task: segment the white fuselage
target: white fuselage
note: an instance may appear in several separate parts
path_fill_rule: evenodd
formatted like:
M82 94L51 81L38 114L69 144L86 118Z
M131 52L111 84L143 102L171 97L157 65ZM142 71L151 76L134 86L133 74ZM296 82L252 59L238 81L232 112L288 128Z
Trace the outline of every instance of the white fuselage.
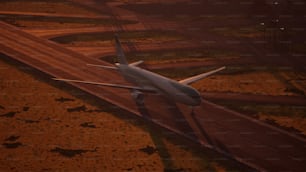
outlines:
M157 74L140 68L135 66L118 64L117 67L118 65L119 70L125 79L130 82L134 83L143 88L147 88L156 90L157 92L161 93L166 96L166 97L175 101L183 103L188 105L195 106L200 105L201 101L201 97L198 91L191 87L180 83L174 80L172 80Z

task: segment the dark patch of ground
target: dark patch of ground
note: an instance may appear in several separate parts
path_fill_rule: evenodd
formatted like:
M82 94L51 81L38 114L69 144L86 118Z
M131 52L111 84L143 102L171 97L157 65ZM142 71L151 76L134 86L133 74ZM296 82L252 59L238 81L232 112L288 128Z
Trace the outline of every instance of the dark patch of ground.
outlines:
M10 149L19 148L17 147L22 146L22 143L20 142L17 142L13 143L3 143L2 145L7 148Z
M164 172L182 172L186 171L182 168L178 168L180 169L164 169Z
M82 112L80 111L85 112L86 112L87 108L85 105L81 105L83 106L80 106L72 108L67 108L67 111L70 112Z
M93 124L91 123L93 122L86 122L81 124L80 125L80 126L90 128L95 128L97 127Z
M61 102L61 103L70 101L74 101L74 99L67 98L61 97L54 100L60 102Z
M10 112L0 115L0 117L12 118L13 117L18 113L16 112Z
M139 149L139 150L148 154L148 155L152 155L153 153L157 152L157 149L153 147L148 145L147 147Z
M51 152L56 152L66 157L71 158L77 155L81 155L82 153L91 152L96 152L96 149L92 150L75 149L65 149L57 147L53 149L52 148Z
M123 171L133 171L133 168L126 168L128 169L123 169Z
M17 147L22 146L22 143L20 142L15 142L21 137L19 136L11 135L13 136L10 136L3 141L6 141L2 144L5 148L12 149L19 148Z
M23 111L25 111L25 112L29 110L31 108L27 106L25 106L24 108L23 106Z
M7 141L13 142L20 138L20 136L17 136L13 135L9 137L4 140Z
M84 105L80 106L79 106L72 108L67 108L67 111L70 112L90 112L88 113L97 112L103 112L103 110L97 109L92 110L88 110L86 106Z
M41 121L37 120L25 119L19 119L17 120L24 121L26 123L39 123Z

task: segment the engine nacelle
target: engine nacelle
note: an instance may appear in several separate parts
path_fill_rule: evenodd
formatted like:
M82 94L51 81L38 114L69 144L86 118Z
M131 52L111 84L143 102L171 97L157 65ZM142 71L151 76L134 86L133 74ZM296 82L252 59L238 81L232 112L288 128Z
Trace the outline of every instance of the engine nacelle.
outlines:
M138 104L143 105L144 103L144 94L141 92L137 90L133 90L131 93L131 94L133 98L136 102Z

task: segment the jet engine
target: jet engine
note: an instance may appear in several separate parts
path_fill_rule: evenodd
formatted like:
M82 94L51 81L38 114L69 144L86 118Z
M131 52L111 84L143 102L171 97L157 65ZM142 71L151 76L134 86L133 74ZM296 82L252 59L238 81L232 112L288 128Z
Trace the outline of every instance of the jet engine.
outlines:
M144 94L141 92L137 90L133 90L131 93L131 94L133 98L136 102L138 105L143 105L144 103Z

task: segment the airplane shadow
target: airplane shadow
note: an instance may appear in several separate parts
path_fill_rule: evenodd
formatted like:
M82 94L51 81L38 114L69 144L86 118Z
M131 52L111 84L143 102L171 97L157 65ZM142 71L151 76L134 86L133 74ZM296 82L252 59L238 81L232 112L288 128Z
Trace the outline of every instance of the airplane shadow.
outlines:
M199 122L196 118L195 115L196 115L194 111L192 111L191 114L191 116L196 125L201 133L205 138L210 146L213 146L213 142L208 134L204 128Z
M191 114L191 116L197 127L201 133L202 137L203 135L209 145L214 149L217 149L221 151L225 154L231 157L230 152L226 146L227 145L225 145L219 140L215 138L211 138L207 131L206 131L204 127L199 121L196 117L196 112L192 111Z
M181 109L176 103L166 98L159 96L153 97L147 96L145 99L145 103L141 104L136 103L138 110L141 114L143 118L149 121L148 128L149 133L156 147L164 165L165 169L174 169L174 163L171 154L167 149L163 140L164 137L160 133L156 132L156 126L152 120L157 119L164 124L185 134L189 139L200 142L204 140L200 140L204 138L206 143L213 149L219 152L224 152L222 153L228 157L224 159L232 159L229 151L227 147L219 140L211 136L206 130L202 123L197 119L197 115L202 115L191 109L189 114L183 114L186 110ZM159 104L164 104L167 106L160 106L156 109L151 107L157 100ZM158 112L163 112L163 114L158 114Z
M152 97L147 96L152 100L148 100L148 104L152 105L151 104L151 102L158 102L159 104L163 104L166 106L160 106L156 108L147 108L146 104L138 104L136 103L138 110L144 118L151 121L156 120L163 124L179 131L183 133L189 137L190 138L194 139L198 139L193 129L188 122L188 121L183 113L180 109L176 104L176 103L164 97L160 96L150 96Z
M163 142L163 138L159 132L156 132L154 129L153 123L149 123L147 126L148 128L148 132L150 135L160 157L162 161L163 165L165 169L173 169L175 168L173 160L171 155L167 149L165 143ZM146 107L144 103L138 103L136 100L135 102L138 109L138 110L145 119L149 121L152 121L152 119L148 109Z

